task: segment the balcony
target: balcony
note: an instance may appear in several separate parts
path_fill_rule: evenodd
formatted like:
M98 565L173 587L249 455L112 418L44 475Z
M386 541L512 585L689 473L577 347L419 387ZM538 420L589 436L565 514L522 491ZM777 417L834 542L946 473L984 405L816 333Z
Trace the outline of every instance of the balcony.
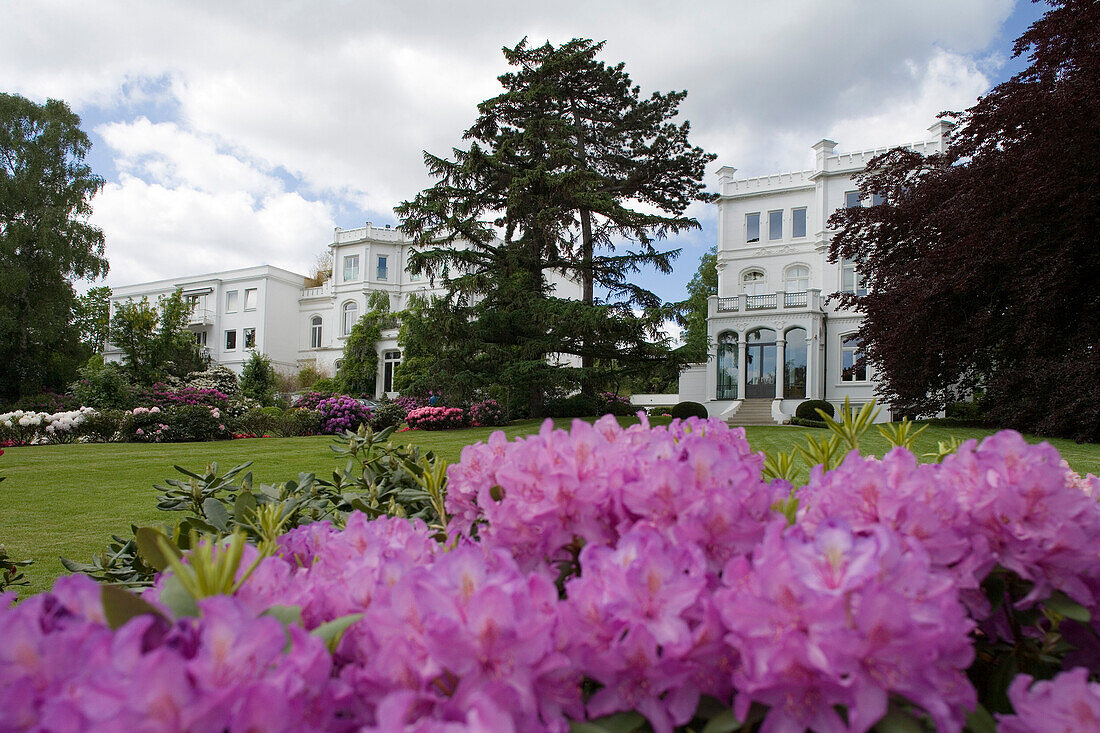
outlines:
M332 295L332 280L330 279L323 282L320 286L305 288L301 289L300 298L325 297Z
M213 325L215 312L211 309L195 305L191 310L188 323L189 326L194 326Z
M712 317L726 313L740 313L760 311L821 311L823 301L820 290L812 289L807 291L791 292L780 291L773 293L750 295L743 294L730 297L711 297L708 315Z

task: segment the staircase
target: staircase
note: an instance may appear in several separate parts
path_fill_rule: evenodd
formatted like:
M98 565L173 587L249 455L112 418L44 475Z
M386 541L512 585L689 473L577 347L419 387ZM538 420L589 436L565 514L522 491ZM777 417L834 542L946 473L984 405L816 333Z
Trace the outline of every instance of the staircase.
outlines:
M772 416L771 407L773 399L768 398L760 398L743 400L738 411L727 419L727 424L731 426L754 426L773 425L777 424Z

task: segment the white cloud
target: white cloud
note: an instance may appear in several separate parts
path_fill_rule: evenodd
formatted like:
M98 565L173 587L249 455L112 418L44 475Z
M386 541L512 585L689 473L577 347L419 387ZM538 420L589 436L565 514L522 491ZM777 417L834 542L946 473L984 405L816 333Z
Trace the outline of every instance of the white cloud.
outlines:
M351 221L392 221L391 207L427 185L421 151L446 154L477 114L476 104L499 91L495 77L507 70L499 49L529 35L532 45L579 36L608 40L602 59L622 62L644 92L687 88L682 117L693 124L693 140L747 176L807 166L810 144L827 135L849 150L919 139L938 111L969 106L987 87L1004 53L989 47L1015 4L1012 0L907 0L896 2L781 0L766 4L743 0L670 4L647 0L621 5L572 0L538 6L491 0L476 5L442 0L296 3L128 0L73 4L62 0L31 0L0 5L0 88L36 98L65 98L80 112L108 122L96 128L115 160L116 176L95 203L96 217L107 233L113 270L167 277L195 264L268 260L312 262L312 253L327 241L336 216L346 213Z

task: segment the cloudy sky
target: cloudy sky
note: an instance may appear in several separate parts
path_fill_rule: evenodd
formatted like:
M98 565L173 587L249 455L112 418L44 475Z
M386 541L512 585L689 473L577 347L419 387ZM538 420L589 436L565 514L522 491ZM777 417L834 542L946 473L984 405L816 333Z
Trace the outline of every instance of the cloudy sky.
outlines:
M940 110L967 108L980 95L1022 67L1009 59L1013 40L1045 9L1022 0L774 0L768 3L743 0L522 3L352 0L294 1L22 0L0 3L0 90L34 99L63 98L80 116L94 143L89 163L108 183L94 201L93 221L105 231L112 286L264 263L305 273L332 238L333 227L397 224L391 207L430 184L422 166L422 150L446 155L475 117L477 103L499 92L496 76L507 70L499 49L526 36L534 43L584 37L607 40L603 60L623 63L643 92L687 89L681 117L692 122L693 142L719 155L707 178L713 188L717 167L727 163L748 176L810 167L812 143L829 136L843 151L919 140ZM703 231L668 242L684 250L673 276L646 275L644 282L666 299L680 299L702 252L716 240L715 211L702 205L693 211Z

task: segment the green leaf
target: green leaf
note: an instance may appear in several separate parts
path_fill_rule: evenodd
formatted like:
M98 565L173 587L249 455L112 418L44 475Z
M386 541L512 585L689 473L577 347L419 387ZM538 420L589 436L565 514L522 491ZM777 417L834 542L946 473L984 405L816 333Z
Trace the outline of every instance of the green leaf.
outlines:
M218 531L223 533L227 531L229 522L229 515L223 503L216 498L212 497L205 499L202 505L206 518Z
M338 644L347 628L362 618L365 614L361 613L357 613L339 617L319 626L311 631L311 635L316 636L324 640L330 652L335 653Z
M1060 591L1055 591L1053 595L1043 603L1049 609L1055 611L1065 617L1081 623L1086 624L1090 622L1091 616L1090 611Z
M892 707L889 711L874 727L875 733L924 733L924 728L920 721L909 712L900 708Z
M711 718L703 729L702 733L729 733L741 727L742 723L734 714L732 709L728 709Z
M200 614L194 598L186 589L174 573L166 576L159 596L160 602L167 606L176 617L194 617Z
M572 721L570 725L570 733L633 733L641 729L646 723L645 717L638 713L631 711L613 714L589 721Z
M239 524L245 524L254 519L257 506L257 502L255 496L249 492L242 492L237 497L234 503L234 515L235 521Z
M277 619L285 625L301 625L302 617L302 611L301 606L295 605L274 605L265 610L261 615L273 617Z
M106 619L111 629L117 629L133 618L149 614L167 620L159 610L137 595L115 585L101 585L101 598Z
M997 728L996 723L992 716L979 702L975 710L967 714L966 726L965 729L971 733L996 733Z
M152 527L138 527L135 531L135 540L137 545L139 557L149 566L160 572L169 567L169 563L157 541L158 537L163 538L178 559L182 556L182 551L161 531Z

